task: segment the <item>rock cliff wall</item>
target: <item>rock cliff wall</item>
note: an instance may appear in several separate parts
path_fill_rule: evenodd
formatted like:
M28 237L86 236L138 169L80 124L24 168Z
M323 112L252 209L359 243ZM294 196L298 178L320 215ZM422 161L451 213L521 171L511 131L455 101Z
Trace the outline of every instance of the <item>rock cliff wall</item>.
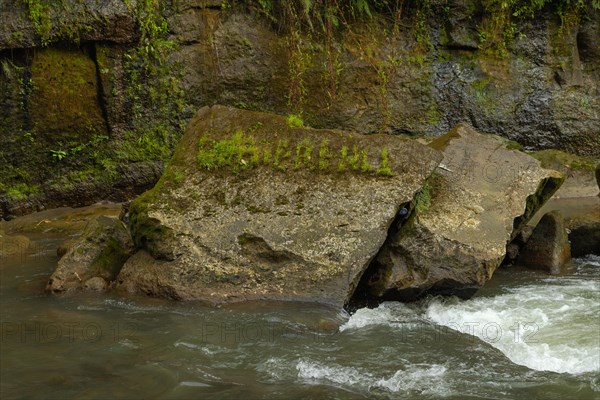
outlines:
M0 209L2 218L50 206L87 204L101 199L124 200L154 185L193 111L204 105L222 104L245 109L300 115L306 124L318 128L340 128L359 132L439 136L461 121L468 122L480 131L501 135L531 149L555 148L598 158L600 151L600 5L595 0L576 6L567 1L535 2L545 6L538 10L527 0L507 2L471 0L434 0L422 1L376 2L361 1L333 2L338 8L325 7L331 2L314 1L310 9L301 8L307 2L182 0L104 1L1 0L0 9Z

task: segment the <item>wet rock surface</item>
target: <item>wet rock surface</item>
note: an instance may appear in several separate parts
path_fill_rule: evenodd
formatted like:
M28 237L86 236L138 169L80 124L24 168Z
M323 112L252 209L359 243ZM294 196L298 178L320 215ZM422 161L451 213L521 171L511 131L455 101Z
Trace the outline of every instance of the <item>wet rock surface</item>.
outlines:
M44 13L38 16L38 27L28 16L29 10L24 2L13 0L5 0L0 5L0 50L15 48L26 48L66 38L81 41L110 41L116 43L128 43L135 39L137 35L135 20L125 2L117 0L101 1L84 1L66 0L61 3L62 7L45 7L37 13Z

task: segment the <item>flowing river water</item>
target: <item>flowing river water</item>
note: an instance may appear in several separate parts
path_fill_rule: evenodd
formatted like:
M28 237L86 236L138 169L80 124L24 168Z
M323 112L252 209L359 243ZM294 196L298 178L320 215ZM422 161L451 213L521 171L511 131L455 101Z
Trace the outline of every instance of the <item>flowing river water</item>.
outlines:
M43 236L36 239L31 251L0 260L1 369L0 392L2 399L23 398L95 398L236 399L241 398L288 399L359 398L536 399L600 399L600 257L590 256L575 260L570 274L556 277L515 268L498 270L491 282L471 300L432 298L411 304L385 303L374 309L361 309L352 315L310 304L250 303L211 309L199 303L181 303L138 297L127 298L109 294L78 294L74 296L47 296L42 290L57 261L55 249L61 238Z

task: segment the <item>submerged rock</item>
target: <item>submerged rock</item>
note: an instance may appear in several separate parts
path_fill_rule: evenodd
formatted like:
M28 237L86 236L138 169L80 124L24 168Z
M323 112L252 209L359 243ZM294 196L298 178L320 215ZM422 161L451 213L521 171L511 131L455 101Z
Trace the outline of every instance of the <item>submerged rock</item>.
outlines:
M59 261L56 269L50 278L46 287L47 291L56 293L76 289L100 290L107 285L101 285L99 280L93 278L100 278L104 282L114 280L123 264L131 254L133 250L133 242L123 222L113 217L100 216L88 222L82 235Z
M32 242L26 236L20 235L8 235L2 230L0 230L0 262L4 258L18 256L24 257Z
M561 213L557 211L552 211L544 215L521 250L516 262L517 264L536 269L540 269L550 273L559 273L561 269L571 258L571 249L564 219Z
M130 228L135 241L141 250L127 261L118 278L118 287L128 291L179 299L202 299L214 303L258 299L310 301L342 306L348 301L362 274L385 240L389 228L404 204L409 203L443 157L438 151L413 141L385 135L357 136L346 132L289 126L296 122L276 115L215 106L202 108L191 122L159 184L133 202L130 207Z
M516 236L530 218L559 187L563 179L559 172L542 169L538 161L523 153L507 149L503 141L494 136L480 134L467 125L461 124L445 135L433 141L430 146L444 152L443 164L417 197L410 218L398 223L361 283L361 290L371 297L410 300L429 292L469 297L490 278L505 256L507 243Z
M83 286L85 290L90 291L103 291L107 289L108 285L108 283L103 278L99 277L94 277L89 279L85 282Z

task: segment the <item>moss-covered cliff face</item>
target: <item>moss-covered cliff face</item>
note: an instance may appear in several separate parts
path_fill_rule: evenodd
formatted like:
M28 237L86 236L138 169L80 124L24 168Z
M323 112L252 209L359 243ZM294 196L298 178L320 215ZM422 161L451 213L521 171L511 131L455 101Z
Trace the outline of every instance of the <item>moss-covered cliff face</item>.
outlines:
M95 1L4 0L0 6L0 207L2 216L21 213L48 206L84 204L103 199L124 200L154 184L193 111L203 105L224 104L240 108L300 115L307 124L320 128L341 128L360 132L439 136L463 120L481 131L499 134L532 149L554 148L598 158L600 154L600 5L597 0L583 1L478 0L326 1L115 0Z

